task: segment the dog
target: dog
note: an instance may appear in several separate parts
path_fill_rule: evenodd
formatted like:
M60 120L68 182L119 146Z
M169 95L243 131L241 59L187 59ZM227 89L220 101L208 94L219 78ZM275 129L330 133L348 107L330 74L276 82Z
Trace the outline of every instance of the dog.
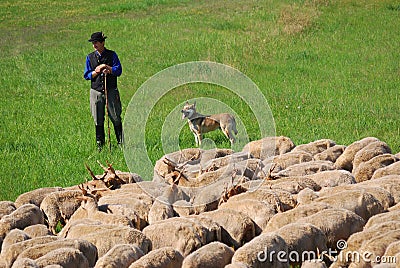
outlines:
M234 116L228 113L224 113L211 115L207 116L196 112L196 102L190 105L188 101L186 103L181 111L182 113L182 120L187 118L190 129L194 135L197 146L201 146L202 137L204 133L210 132L220 128L226 137L230 140L232 145L235 141L235 137L233 134L237 135L236 122Z

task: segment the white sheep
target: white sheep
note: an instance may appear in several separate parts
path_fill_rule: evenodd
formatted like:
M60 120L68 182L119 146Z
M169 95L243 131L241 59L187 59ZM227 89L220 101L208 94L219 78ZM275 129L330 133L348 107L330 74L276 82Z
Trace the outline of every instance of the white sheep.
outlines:
M28 226L38 224L44 224L44 219L43 215L38 206L31 204L26 204L19 207L14 211L10 214L3 217L0 221L0 240L4 239L7 233L13 229L17 228L19 229L23 229Z
M26 249L31 247L35 245L44 244L58 240L59 238L55 236L45 236L43 237L33 238L13 244L10 245L1 252L0 259L1 260L5 263L5 267L11 267L15 260L17 259L18 255Z
M278 235L274 233L265 233L258 236L251 241L247 243L237 250L234 254L232 258L232 264L243 264L249 267L256 268L269 267L278 268L285 267L289 267L288 256L288 247L284 239Z
M19 254L17 258L28 258L34 260L36 260L44 256L50 252L60 248L70 248L79 250L84 255L88 262L91 268L95 265L98 256L96 247L88 241L80 239L61 239L56 241L50 242L43 244L34 245L26 249Z
M184 259L182 266L182 268L201 268L205 267L212 268L223 268L230 263L233 256L234 252L231 248L224 244L220 242L213 242L208 244L193 252Z
M7 234L3 241L0 252L3 251L11 245L13 244L27 240L31 238L27 233L19 229L13 229Z
M372 180L375 179L383 177L389 175L400 175L400 161L395 162L387 166L377 169L373 174L371 178ZM399 156L397 156L395 157L400 158L400 153Z
M16 210L16 206L15 206L14 202L8 201L0 201L0 219L4 216L10 214L14 211Z
M222 228L221 237L221 241L227 245L236 248L240 247L255 237L255 226L253 221L246 214L231 209L221 208L220 209L213 211L202 213L202 216L208 217L218 223Z
M315 160L331 161L331 162L335 163L335 162L340 155L342 155L344 151L346 148L346 146L342 145L335 145L333 146L328 148L320 153L317 153L314 157Z
M304 176L311 175L316 173L325 171L330 170L334 170L336 169L333 162L327 161L316 160L316 161L305 162L298 164L297 164L290 166L286 169L274 174L273 175L274 178L289 177L300 176Z
M44 187L46 188L41 188L30 191L22 194L18 196L15 202L15 205L17 208L25 204L33 204L39 207L43 199L49 194L56 191L63 191L64 189L60 187Z
M98 259L94 268L128 268L131 264L139 259L144 256L144 254L141 249L134 245L128 244L118 244L109 250L105 255Z
M358 167L361 163L366 162L374 157L383 154L387 154L385 153L391 154L391 150L389 146L384 142L380 141L376 141L370 143L357 152L354 157L352 173L354 174Z
M144 228L143 231L144 235L151 240L153 249L157 249L165 247L172 247L180 252L184 256L188 255L205 244L208 230L197 222L197 223L184 218L172 218L161 221L159 221Z
M266 137L259 140L249 142L249 143L244 146L242 152L246 152L256 158L263 160L269 157L286 153L292 150L295 146L293 142L290 138L282 136L277 137Z
M354 142L348 146L346 148L342 154L338 158L335 162L335 166L339 169L344 169L348 171L352 171L353 167L353 163L356 153L369 144L373 142L379 141L377 138L373 137L368 137Z
M299 219L297 222L302 223L309 223L314 225L323 231L327 238L327 247L333 250L337 249L337 241L342 239L347 240L350 235L354 233L359 232L362 230L365 223L364 219L353 212L345 209L329 209L329 208L320 211L314 214L304 218Z
M321 252L327 252L328 249L326 245L327 239L324 233L320 229L313 225L309 223L293 223L284 226L276 231L275 233L280 236L284 239L288 247L288 252L294 252L297 254L289 256L289 261L291 265L300 264L303 260L310 259L314 259L319 258L318 254Z
M125 226L109 225L104 224L96 225L77 224L73 226L67 234L67 238L83 239L95 245L98 250L98 256L101 257L107 253L111 248L118 244L136 244L145 254L150 251L152 247L152 243L147 236L140 231L130 227Z
M271 232L275 231L284 226L291 223L295 222L300 219L314 214L322 210L327 209L332 207L327 204L323 203L318 203L314 202L309 204L301 204L295 208L278 214L274 215L271 219L267 224L266 229L265 227L264 232Z
M153 250L130 265L129 268L176 268L181 267L184 258L180 252L171 247L164 247L157 249Z
M302 144L295 147L292 151L292 152L296 152L303 151L307 152L314 156L315 155L321 153L329 148L330 148L336 145L336 144L337 143L332 140L328 139L321 139L306 144Z
M382 154L376 156L365 162L360 163L359 165L353 172L357 182L367 181L367 180L371 179L375 171L379 169L390 165L395 162L399 160L398 158L391 154Z
M64 268L89 268L90 266L88 261L84 254L78 250L73 248L58 248L35 260L36 264L41 268L50 265L58 264Z
M230 209L238 212L239 213L244 213L254 221L255 225L255 235L259 235L266 226L268 222L277 212L274 206L268 203L254 199L231 199L226 202L221 204L220 208Z
M82 190L69 190L67 191L56 191L48 194L42 201L40 205L40 208L45 216L49 227L53 234L56 234L56 227L59 222L64 226L74 212L78 209L81 203L81 199L78 199L78 197L82 197Z

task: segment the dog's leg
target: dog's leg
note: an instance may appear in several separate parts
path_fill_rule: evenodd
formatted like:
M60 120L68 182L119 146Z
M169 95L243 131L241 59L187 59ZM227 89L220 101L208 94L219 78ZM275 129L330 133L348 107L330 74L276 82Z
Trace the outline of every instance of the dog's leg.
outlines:
M229 139L231 144L235 143L235 138L232 132L232 128L231 130L229 126L223 126L225 127L221 128L225 136Z

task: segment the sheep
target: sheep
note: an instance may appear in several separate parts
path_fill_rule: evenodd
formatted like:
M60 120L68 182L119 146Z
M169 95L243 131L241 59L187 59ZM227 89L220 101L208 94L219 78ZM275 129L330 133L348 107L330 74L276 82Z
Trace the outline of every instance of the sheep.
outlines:
M303 151L307 152L314 156L336 145L336 144L333 140L327 139L321 139L309 143L296 146L292 151L292 152L296 152Z
M148 224L144 222L143 223L139 215L134 208L132 208L129 206L125 204L103 204L105 205L98 206L98 210L105 213L114 215L118 215L122 217L126 217L130 221L134 228L141 230L142 229Z
M21 252L17 258L28 258L34 260L38 259L50 252L57 249L62 248L71 248L76 249L83 253L89 264L91 268L95 265L97 258L97 250L95 246L89 242L84 240L78 239L61 239L56 241L55 241L44 244L35 245L28 248Z
M379 214L374 216L369 219L365 226L365 228L369 228L378 224L383 223L389 221L400 221L400 212L399 210L395 210L385 213Z
M342 154L341 154L335 162L335 166L339 169L343 169L348 171L352 171L354 158L357 152L369 144L373 142L379 141L377 138L373 137L367 137L348 145Z
M15 262L11 268L22 268L20 267L27 268L39 268L35 261L27 258L22 258L24 259L19 259ZM48 266L45 267L48 268Z
M32 238L37 237L51 235L51 233L49 229L43 224L34 224L36 225L32 225L25 228L24 231L28 236Z
M286 169L274 174L273 175L274 178L289 177L300 176L304 176L311 175L316 173L325 171L330 170L334 170L336 169L333 162L327 161L322 161L318 160L320 161L313 161L297 164L290 166Z
M254 199L258 200L263 201L272 205L275 206L277 211L284 211L292 209L296 206L296 202L292 195L288 192L284 190L276 189L272 190L266 187L261 187L253 191L248 191L244 193L239 194L229 198L233 200L250 199Z
M382 234L381 234L367 241L365 241L359 249L360 254L367 253L368 255L368 259L360 258L360 262L358 264L362 265L362 267L371 267L375 264L375 260L379 260L379 257L384 256L386 249L391 243L396 242L400 239L400 230L395 230Z
M396 241L390 244L389 245L386 249L384 255L385 256L394 256L399 253L400 253L400 241Z
M312 180L318 185L321 187L333 187L342 185L355 184L356 182L355 178L352 173L346 170L326 170L328 171L324 171L309 175L306 177Z
M19 229L13 229L8 233L4 239L2 244L1 251L3 251L11 245L16 243L21 242L32 238L25 232Z
M188 163L193 162L197 164L200 162L200 158L201 158L204 151L204 150L197 148L189 148L180 151L168 154L164 156L160 159L156 161L154 168L154 178L158 176L155 175L161 176L163 178L172 171L170 166L164 162L165 159L169 159L173 161L178 164Z
M389 165L399 160L399 159L395 157L391 154L383 154L374 157L369 160L365 162L360 163L358 167L354 172L354 176L355 176L357 182L360 182L368 180L372 177L375 171L381 168Z
M173 211L175 215L182 217L184 216L188 216L194 214L194 208L192 204L188 201L184 200L178 200L172 204Z
M301 268L327 268L326 263L319 259L315 259L313 260L307 260L302 262Z
M314 214L322 210L327 209L332 207L327 204L323 203L311 203L309 204L301 205L291 210L286 211L282 213L279 213L273 216L267 224L266 229L264 229L264 233L267 232L271 232L275 231L284 226L291 223L295 222L300 219Z
M221 234L221 241L227 245L236 248L238 248L249 241L255 237L255 226L253 221L248 216L241 212L236 211L231 209L220 208L220 209L213 211L202 213L202 216L208 217L216 222L223 228Z
M201 214L199 215L192 215L184 217L186 219L190 221L192 221L196 224L200 224L201 225L208 230L207 231L207 232L205 240L205 244L207 244L216 241L222 241L222 228L217 222L212 219Z
M39 207L43 199L49 194L56 191L63 191L64 189L60 187L48 187L44 188L41 188L33 190L29 192L27 192L18 196L15 202L15 205L17 208L25 204L33 204Z
M277 212L273 205L265 202L253 199L242 199L238 200L234 199L235 200L228 200L228 202L221 204L220 208L225 208L244 213L254 221L255 227L255 235L259 235L266 226L268 222Z
M183 261L184 257L182 256L180 252L171 247L165 247L157 249L152 251L130 265L129 268L177 268L182 266Z
M153 203L153 204L150 209L148 217L148 221L150 225L158 221L159 221L174 217L174 211L171 205L167 201L162 201L158 199Z
M348 239L346 244L346 248L341 251L338 257L336 262L334 263L334 267L346 266L349 262L355 261L351 259L358 256L352 256L352 252L359 252L360 247L367 241L377 236L400 228L400 222L390 221L386 221L367 228L365 227L363 231L352 234Z
M381 168L375 170L371 178L372 180L376 179L389 175L400 175L400 161L398 161L396 162ZM395 156L398 158L400 158L399 156Z
M20 253L26 249L35 245L44 244L58 240L59 238L55 236L45 236L43 237L34 238L27 240L23 241L13 244L10 245L1 252L0 259L1 260L6 264L5 267L11 267L14 262L17 258Z
M296 252L293 256L292 254L289 255L289 261L292 265L295 264L300 264L303 260L307 259L313 259L318 258L319 252L327 252L327 239L324 233L320 229L313 225L308 223L293 223L284 226L276 231L275 233L284 239L288 247L288 252L291 253Z
M228 155L221 157L212 159L206 162L203 161L203 158L202 160L199 164L200 170L207 170L216 168L217 169L226 166L234 164L238 164L241 162L247 164L246 160L250 160L252 156L245 152L238 152L236 153L232 153Z
M275 156L268 158L266 158L263 162L264 167L269 167L271 163L272 164L272 168L271 172L276 173L289 167L290 166L301 163L313 161L314 159L312 155L310 153L302 151L295 152L291 151L286 153ZM268 171L269 170L265 171L267 173Z
M200 224L193 221L188 220L184 218L171 218L166 220L160 221L148 226L143 229L143 234L151 240L153 249L158 249L164 247L172 247L180 252L183 256L187 256L192 252L199 248L206 243L206 238L208 230Z
M341 192L330 195L321 196L314 201L319 202L325 203L333 207L338 208L342 208L347 209L355 213L361 217L366 221L371 217L377 214L384 212L385 210L383 206L373 195L369 193L364 190L350 190Z
M139 217L140 225L140 229L142 229L148 225L148 217L150 209L153 203L153 199L146 194L139 194L133 195L127 192L123 194L120 192L122 194L113 193L112 195L108 195L101 197L98 201L98 206L100 207L104 205L123 205L128 207L136 212ZM119 191L115 190L114 192Z
M182 264L182 268L201 268L205 267L210 268L223 268L230 263L233 256L234 252L231 248L220 242L213 242L206 245L195 251L189 255L184 259Z
M389 208L388 211L392 212L393 211L400 210L400 203L397 203L397 204Z
M259 268L264 267L271 267L276 268L285 267L289 267L288 258L288 247L284 239L278 235L274 233L266 233L260 235L244 245L235 252L232 258L232 264L236 264L245 265L245 267Z
M78 209L81 204L81 199L78 199L78 197L82 197L82 190L69 190L67 191L57 191L49 194L45 197L41 203L40 208L45 216L50 230L54 234L56 234L56 227L59 222L63 225L67 222L74 212Z
M44 267L50 265L57 264L65 268L89 268L90 266L88 261L84 254L77 249L71 248L58 248L35 260L36 264L40 267Z
M399 203L400 201L400 175L389 175L376 179L362 182L358 184L356 184L365 187L379 187L386 190L387 191L392 195L394 199L394 203Z
M242 152L246 152L256 158L263 160L268 157L276 155L280 155L288 152L292 150L295 146L293 142L290 138L282 136L277 137L265 137L265 138L247 143L243 148Z
M190 192L189 190L188 193L191 197L191 203L193 204L194 212L195 214L199 214L203 212L210 211L217 209L220 200L224 193L227 189L228 185L241 185L243 180L243 176L237 176L233 178L226 178L209 185L203 187L195 188L190 188Z
M23 229L28 226L36 224L44 224L44 219L43 215L38 206L32 204L26 204L19 207L12 213L3 217L0 221L0 240L4 239L7 233L13 229L17 228L19 229Z
M289 177L285 178L282 178L274 180L268 180L264 182L263 181L262 187L265 188L269 188L273 190L278 189L286 191L292 194L296 194L300 192L302 190L306 188L307 188L311 189L315 191L319 191L321 188L315 181L307 177Z
M134 245L126 244L118 244L112 248L102 257L96 262L95 268L128 268L131 264L139 259L144 256L144 254L141 249Z
M334 163L337 159L344 151L346 148L346 146L342 145L335 145L333 146L328 148L322 152L315 155L314 154L314 159L317 160L330 161Z
M376 200L380 202L382 206L384 211L388 210L395 202L395 198L393 196L391 192L389 192L391 185L388 183L385 187L381 186L381 183L370 183L370 181L366 181L361 183L349 185L345 185L332 188L324 188L317 194L321 197L329 198L329 196L334 195L337 197L337 195L344 193L348 191L358 191L365 192L372 195ZM398 181L394 182L398 184ZM390 191L394 192L393 190ZM390 182L392 181L387 181Z
M133 223L132 222L127 216L115 214L109 214L99 210L99 208L95 197L93 196L87 195L89 196L83 196L79 199L82 199L81 205L83 209L87 212L87 217L93 220L102 222L102 223L114 225L125 226L133 227Z
M136 244L143 252L145 254L150 251L152 247L152 243L149 238L140 231L130 227L125 226L107 225L103 224L99 225L94 225L88 226L84 224L76 225L67 233L67 238L74 239L83 239L95 245L98 250L98 256L101 257L107 253L112 247L118 244Z
M14 211L16 210L16 206L15 206L14 202L8 201L0 201L0 219L4 216L10 214Z
M314 191L313 190L309 188L306 188L302 190L296 195L297 204L300 205L309 204L313 201L317 199L319 197L319 193Z
M354 174L358 167L361 163L366 162L376 156L383 154L391 154L391 150L389 146L384 142L380 141L376 141L370 143L357 152L354 157L352 173Z
M234 264L229 264L224 267L226 268L249 268L251 267L243 263L232 263Z
M352 234L356 232L360 232L365 224L365 220L353 212L343 209L328 208L320 211L310 216L300 219L296 222L303 223L309 223L314 225L323 231L327 238L327 244L328 248L333 249L337 249L337 241L342 239L346 240Z

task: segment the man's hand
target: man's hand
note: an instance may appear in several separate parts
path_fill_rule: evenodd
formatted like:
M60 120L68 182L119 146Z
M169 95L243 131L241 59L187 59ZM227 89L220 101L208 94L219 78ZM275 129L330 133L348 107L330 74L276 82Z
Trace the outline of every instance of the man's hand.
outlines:
M97 66L95 70L96 73L99 74L104 71L104 69L108 66L104 64L100 64L102 65Z

